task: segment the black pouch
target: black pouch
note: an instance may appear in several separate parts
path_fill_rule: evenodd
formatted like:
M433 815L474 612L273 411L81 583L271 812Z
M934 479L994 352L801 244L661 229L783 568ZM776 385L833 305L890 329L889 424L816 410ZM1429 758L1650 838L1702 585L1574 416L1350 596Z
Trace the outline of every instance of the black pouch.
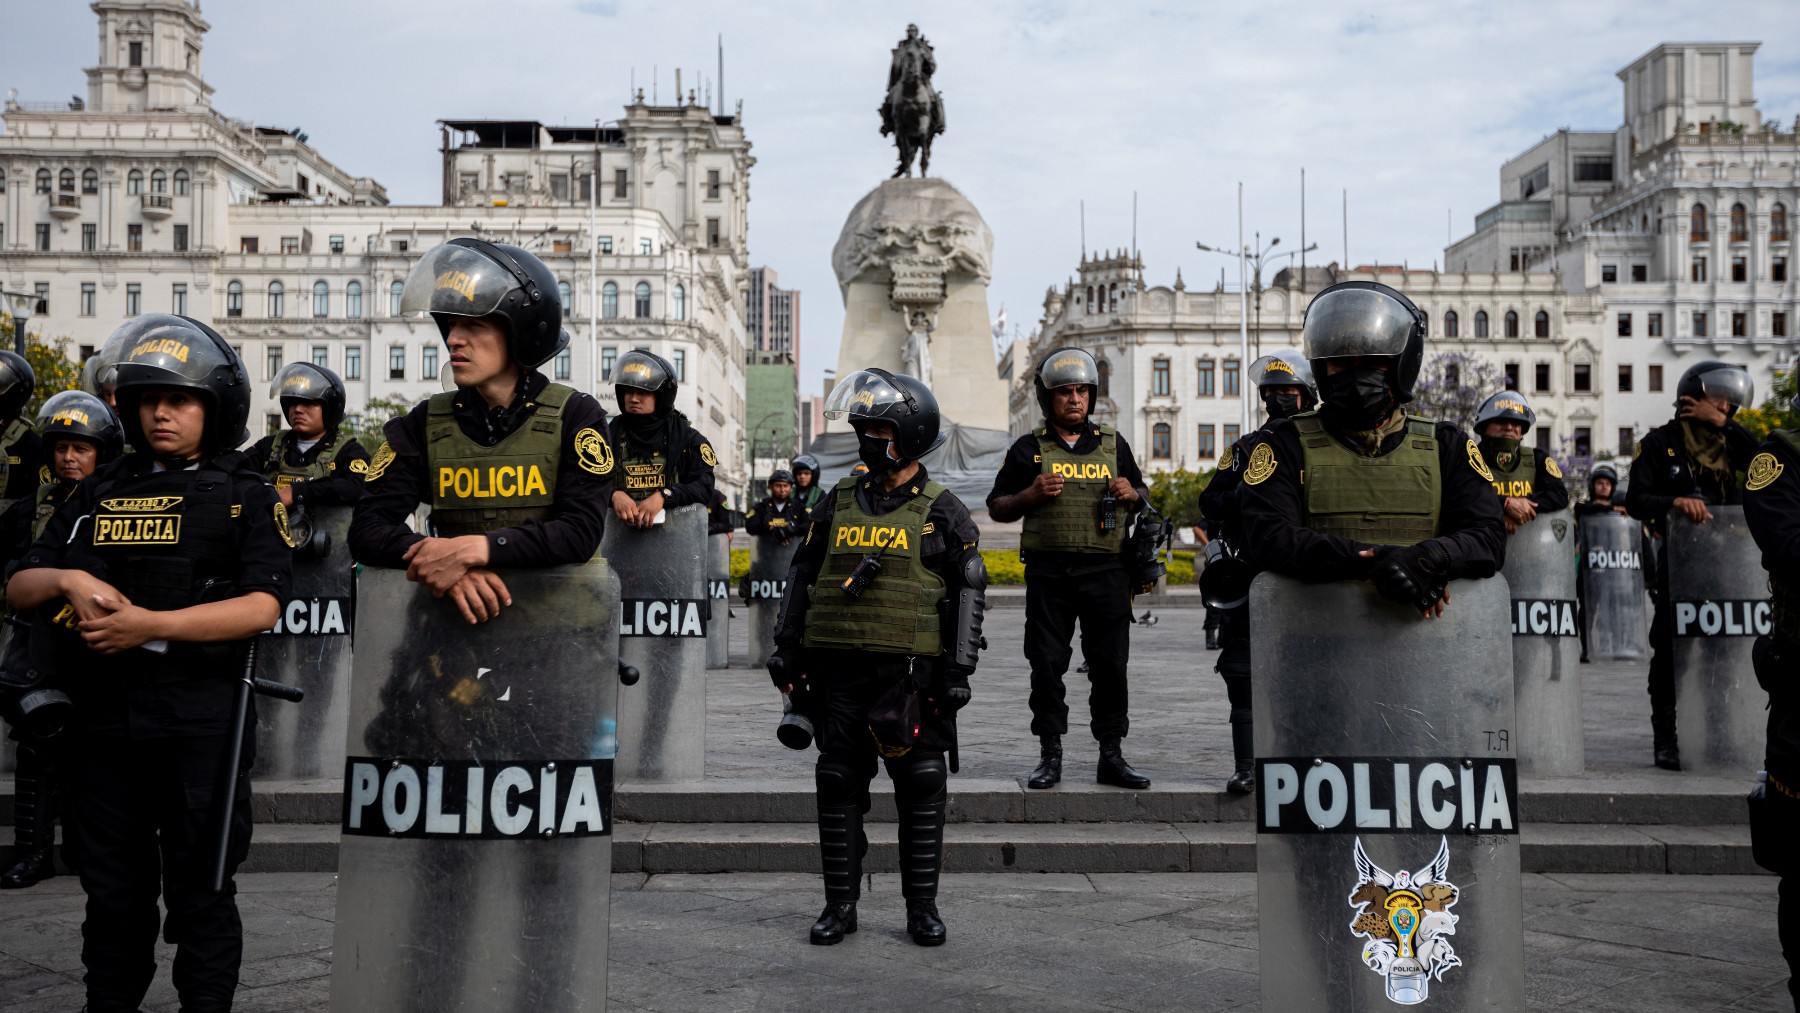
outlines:
M1771 633L1757 637L1752 650L1752 667L1760 687L1773 698L1794 688L1787 684L1800 669L1800 649Z
M868 727L882 756L889 759L903 757L914 747L919 736L922 717L920 690L913 678L909 675L897 680L872 707L867 717Z
M1753 860L1761 867L1780 876L1800 871L1800 862L1796 861L1795 841L1800 839L1800 799L1786 794L1797 789L1780 781L1769 782L1767 774L1762 774L1747 797L1747 801Z

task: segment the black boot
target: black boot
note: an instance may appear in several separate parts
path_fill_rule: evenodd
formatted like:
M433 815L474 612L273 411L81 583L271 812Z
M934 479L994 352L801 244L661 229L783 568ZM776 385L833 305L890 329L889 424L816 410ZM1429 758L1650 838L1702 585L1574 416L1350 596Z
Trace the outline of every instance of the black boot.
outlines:
M1235 772L1226 784L1226 790L1233 794L1248 794L1254 791L1256 786L1254 758L1253 725L1249 719L1248 709L1240 716L1235 707L1230 725L1235 759Z
M1653 724L1654 762L1656 767L1672 771L1681 771L1681 766L1676 729L1676 718L1673 705L1658 705L1653 703Z
M1063 754L1059 736L1055 735L1040 736L1041 746L1041 761L1029 776L1028 787L1034 789L1045 789L1060 783Z
M1242 795L1253 793L1256 787L1255 768L1255 763L1253 759L1239 759L1236 764L1235 772L1228 781L1226 787L1227 793Z
M907 903L907 930L916 944L922 946L936 946L944 944L947 939L947 930L938 913L934 899L909 899Z
M944 829L947 806L945 783L947 773L942 755L930 755L906 764L903 770L898 762L890 768L895 776L902 894L907 903L907 930L916 944L923 946L943 945L947 937L945 927L935 907L944 847Z
M862 862L867 846L862 830L862 813L859 806L821 806L818 812L821 860L827 903L819 918L810 930L810 941L816 945L833 945L857 930L856 904L860 893Z
M1144 789L1150 787L1151 781L1131 767L1123 758L1120 739L1112 738L1101 741L1099 759L1096 775L1096 783L1134 789Z
M53 784L45 771L39 770L41 762L34 749L22 747L19 754L15 802L15 854L18 860L0 875L0 889L19 889L29 887L56 874L53 858L55 804L52 795Z

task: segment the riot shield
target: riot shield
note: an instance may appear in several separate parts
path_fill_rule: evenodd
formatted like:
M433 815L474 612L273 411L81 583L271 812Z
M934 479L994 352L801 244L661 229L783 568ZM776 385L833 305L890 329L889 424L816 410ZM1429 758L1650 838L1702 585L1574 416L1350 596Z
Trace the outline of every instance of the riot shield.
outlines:
M305 690L305 701L296 706L260 706L257 716L257 758L252 774L257 779L293 779L335 776L345 758L345 732L350 685L353 563L350 557L347 534L353 510L350 506L307 510L315 536L295 549L291 589L276 626L261 637L257 657L258 676Z
M1505 620L1510 595L1505 578L1455 581L1444 617L1426 622L1412 609L1384 601L1365 583L1308 584L1265 572L1251 588L1255 741L1258 771L1257 854L1262 1009L1350 1012L1426 1001L1436 1010L1525 1010L1525 987L1510 631Z
M447 599L437 599L399 570L365 567L358 577L355 661L350 697L330 1006L336 1011L602 1010L606 999L617 678L618 580L598 556L584 566L502 572L514 604L486 623L469 625Z
M711 534L708 539L707 570L708 601L710 610L706 630L706 668L711 669L729 668L729 634L730 612L729 584L731 535L727 533Z
M1675 510L1665 523L1665 550L1668 554L1669 604L1678 728L1684 770L1752 776L1764 758L1767 695L1755 680L1751 657L1755 638L1771 631L1772 619L1766 573L1761 566L1761 555L1749 532L1741 506L1709 506L1714 520L1696 526Z
M705 641L707 509L695 504L668 510L664 522L644 530L609 522L602 543L602 554L620 581L620 661L638 667L641 677L637 684L619 689L619 781L698 781L703 775L707 646Z
M1577 536L1570 510L1540 515L1508 538L1503 574L1511 591L1512 661L1515 685L1514 743L1520 768L1528 774L1579 774L1584 768L1583 728L1576 591L1577 569Z
M1649 606L1644 574L1652 568L1652 561L1643 557L1642 523L1636 519L1612 512L1585 516L1578 520L1583 549L1582 594L1586 616L1589 657L1594 660L1638 660L1645 656L1649 627Z
M754 536L751 546L751 561L746 587L748 603L748 666L757 669L763 668L774 650L774 630L793 557L802 543L803 536L794 537L786 546L770 536Z

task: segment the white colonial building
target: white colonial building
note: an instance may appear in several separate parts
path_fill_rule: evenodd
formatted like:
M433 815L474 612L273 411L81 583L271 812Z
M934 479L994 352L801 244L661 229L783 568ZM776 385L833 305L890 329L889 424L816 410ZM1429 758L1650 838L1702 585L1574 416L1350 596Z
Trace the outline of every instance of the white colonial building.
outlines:
M265 428L279 418L266 385L286 362L305 360L328 365L346 379L352 413L376 398L413 402L437 390L445 356L434 324L398 318L398 289L423 250L462 235L518 244L539 255L559 278L572 348L543 367L548 375L587 390L591 361L611 411L610 363L630 348L648 348L671 360L683 380L678 405L721 450L721 485L741 489L744 406L746 243L750 147L738 115L720 115L688 99L671 106L647 106L641 94L606 126L556 127L532 121L442 121L442 204L392 206L379 183L345 173L293 133L226 117L211 107L212 90L201 77L201 38L209 27L190 0L99 0L100 53L84 103L6 103L0 147L0 288L39 294L34 336L71 339L73 353L89 356L126 317L145 312L178 312L210 322L240 349L256 385L254 413Z

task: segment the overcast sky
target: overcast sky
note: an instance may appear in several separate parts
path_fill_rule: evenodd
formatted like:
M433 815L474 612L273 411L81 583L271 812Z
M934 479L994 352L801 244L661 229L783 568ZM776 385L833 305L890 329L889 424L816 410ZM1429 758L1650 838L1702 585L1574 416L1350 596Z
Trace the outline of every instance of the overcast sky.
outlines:
M674 67L684 67L683 87L716 77L718 36L725 38L725 100L742 106L757 163L751 174L751 262L776 268L784 286L803 290L803 384L812 390L834 362L843 317L829 253L850 206L893 170L893 147L877 133L889 51L912 19L935 45L949 130L937 143L932 167L976 203L997 237L990 308L1030 331L1047 288L1072 274L1081 250L1079 202L1085 200L1088 248L1129 247L1133 190L1138 194L1137 238L1150 284L1169 284L1180 266L1190 287L1211 287L1229 261L1193 245L1236 243L1236 182L1245 182L1248 229L1299 246L1301 167L1307 168L1307 240L1321 246L1308 263L1342 259L1341 194L1349 189L1349 261L1430 265L1441 259L1447 230L1465 236L1477 212L1497 201L1499 164L1557 128L1614 129L1622 117L1617 70L1662 41L1760 41L1755 86L1761 112L1789 127L1800 110L1800 23L1793 1L1696 3L1686 0L1287 2L1109 4L1030 0L907 4L494 0L206 0L205 74L221 112L267 125L304 128L314 145L347 171L381 180L394 203L435 203L440 196L437 118L517 117L576 124L618 118L633 81L671 101ZM78 0L20 0L9 5L0 83L35 101L86 93L83 69L96 61L96 17Z

